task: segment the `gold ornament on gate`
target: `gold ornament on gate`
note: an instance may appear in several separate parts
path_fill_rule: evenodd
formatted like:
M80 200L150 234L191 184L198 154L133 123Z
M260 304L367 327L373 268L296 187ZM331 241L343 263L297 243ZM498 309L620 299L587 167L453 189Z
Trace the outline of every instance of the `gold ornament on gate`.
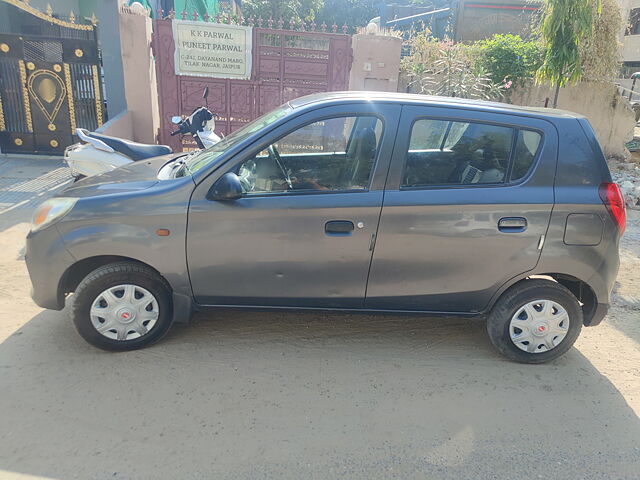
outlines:
M55 148L60 144L55 140L51 140L50 142L50 146L53 148Z
M14 140L14 144L18 146L21 146L23 144L23 140L20 138L15 138Z
M45 77L45 78L41 80L37 88L37 92L39 97L49 104L53 103L56 97L57 88L53 80Z
M95 23L92 25L76 24L76 14L73 12L70 13L68 21L57 18L54 14L53 7L49 4L47 4L45 12L43 12L34 7L29 4L29 0L0 0L0 4L2 2L8 3L36 17L44 20L51 24L57 25L77 30L92 31L94 30Z
M35 69L35 64L32 62L28 62L26 65L27 69L32 71L33 70Z
M83 57L84 53L82 49L79 48L75 50L75 56L79 58Z
M75 114L75 110L71 80L70 65L67 63L64 64L65 78L65 82L67 90L67 98L69 113L69 117L71 129L72 132L75 132L77 127L76 122Z
M4 53L8 53L10 50L9 44L3 43L1 44L0 45L0 51L2 51Z
M53 70L56 72L61 72L62 68L59 64L55 64L53 67Z
M64 83L60 77L53 71L41 69L31 74L27 83L27 89L30 96L35 104L48 122L48 129L51 131L56 131L55 120L65 100L67 93Z

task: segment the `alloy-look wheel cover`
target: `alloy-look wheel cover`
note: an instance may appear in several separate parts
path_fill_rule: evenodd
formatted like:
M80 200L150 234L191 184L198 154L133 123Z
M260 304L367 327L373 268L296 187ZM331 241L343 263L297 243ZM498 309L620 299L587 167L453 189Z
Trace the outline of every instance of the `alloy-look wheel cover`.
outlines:
M148 334L155 326L159 317L159 307L156 299L147 289L131 284L124 284L110 287L98 295L91 306L90 313L91 322L94 327L101 335L114 340L123 341L132 340Z
M526 304L517 310L510 322L509 329L511 341L520 349L526 352L537 354L547 352L558 346L567 335L569 328L569 316L566 310L558 303L550 300L535 300Z

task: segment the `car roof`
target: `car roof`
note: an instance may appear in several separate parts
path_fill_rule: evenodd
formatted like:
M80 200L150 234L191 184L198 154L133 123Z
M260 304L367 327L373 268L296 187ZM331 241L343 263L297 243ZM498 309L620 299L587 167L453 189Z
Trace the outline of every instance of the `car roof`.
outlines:
M289 104L293 109L318 105L325 105L349 102L368 102L391 103L407 105L417 105L439 107L447 107L499 113L533 116L540 118L586 118L582 115L562 110L549 108L518 106L505 103L439 96L390 92L345 91L312 94L291 100Z

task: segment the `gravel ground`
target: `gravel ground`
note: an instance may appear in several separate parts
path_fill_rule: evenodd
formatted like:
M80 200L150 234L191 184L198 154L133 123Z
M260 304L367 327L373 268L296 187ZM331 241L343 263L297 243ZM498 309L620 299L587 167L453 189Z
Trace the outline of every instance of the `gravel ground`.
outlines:
M609 161L609 166L613 179L619 186L624 197L627 208L640 210L640 152L636 152L631 158L635 161L623 161L613 160Z
M536 366L519 365L503 359L492 349L480 321L415 317L295 313L222 312L198 315L190 326L176 326L159 345L140 351L112 355L90 347L76 334L67 312L43 311L28 298L29 281L21 254L30 209L29 204L3 212L0 187L0 478L99 479L265 479L388 478L409 479L639 479L640 460L640 219L630 220L622 248L622 263L612 312L601 326L584 329L576 347L553 363ZM52 191L65 181L62 177L46 189ZM56 164L47 164L45 171L56 171Z

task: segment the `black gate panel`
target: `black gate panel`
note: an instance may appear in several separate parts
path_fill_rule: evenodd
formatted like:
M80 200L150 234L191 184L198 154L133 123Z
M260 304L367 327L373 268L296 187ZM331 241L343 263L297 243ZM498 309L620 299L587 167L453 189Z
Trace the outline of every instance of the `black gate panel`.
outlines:
M75 128L79 127L93 130L102 125L104 114L103 98L101 88L99 55L94 24L76 24L74 18L66 20L41 12L17 0L0 0L0 64L0 150L4 153L40 153L59 154L74 141Z

